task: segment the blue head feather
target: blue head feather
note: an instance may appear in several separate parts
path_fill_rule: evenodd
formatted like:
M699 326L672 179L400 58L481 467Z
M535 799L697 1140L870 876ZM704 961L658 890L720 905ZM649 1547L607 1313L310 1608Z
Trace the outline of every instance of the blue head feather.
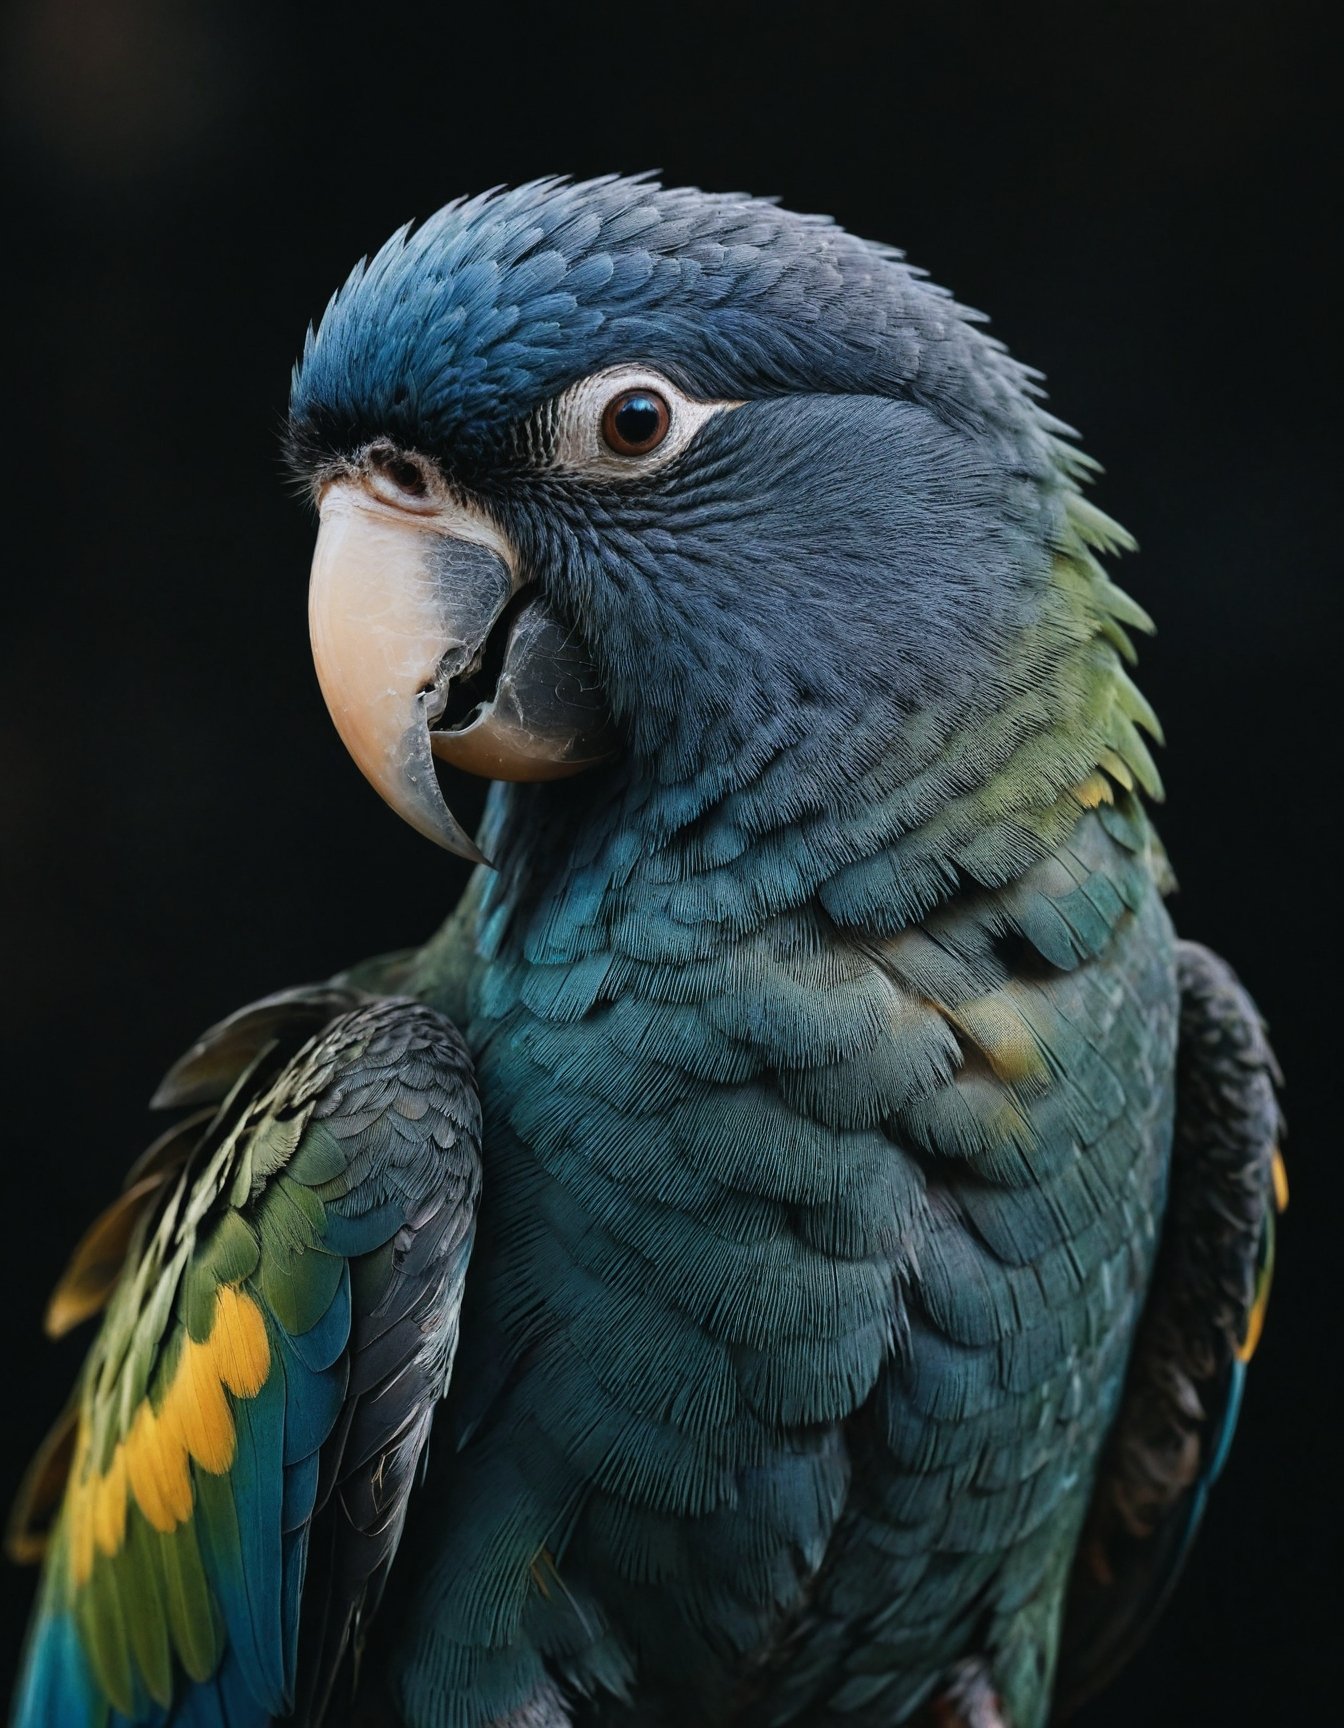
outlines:
M724 398L810 391L908 396L973 424L1023 423L1031 375L977 328L977 315L957 305L891 249L861 241L822 217L797 215L761 199L659 186L644 178L608 178L576 184L552 178L448 204L416 229L407 224L351 273L308 338L293 383L291 433L302 456L383 434L457 462L492 451L511 422L585 372L634 358L657 364L693 393Z

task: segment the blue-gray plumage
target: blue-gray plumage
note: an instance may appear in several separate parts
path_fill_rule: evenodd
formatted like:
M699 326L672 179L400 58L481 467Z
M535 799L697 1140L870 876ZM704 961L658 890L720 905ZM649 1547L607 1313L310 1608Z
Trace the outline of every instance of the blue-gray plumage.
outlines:
M1167 1586L1213 1471L1254 1329L1274 1181L1272 1063L1251 1007L1218 961L1176 943L1162 900L1169 874L1140 797L1161 792L1144 737L1157 723L1125 670L1146 619L1099 564L1126 536L1080 495L1089 465L1042 406L1034 377L895 253L761 201L616 180L542 183L450 206L358 267L309 339L293 382L291 449L323 508L312 605L318 667L334 717L368 777L426 834L471 852L431 777L431 753L493 775L479 870L455 915L422 950L356 970L360 989L417 998L463 1027L481 1097L483 1191L456 1360L426 1482L393 1583L400 1597L366 1664L407 1728L652 1724L842 1724L1046 1722L1072 1593L1062 1690L1081 1697L1114 1666ZM1174 1224L1162 1235L1177 1119ZM1195 1320L1216 1282L1216 1319Z

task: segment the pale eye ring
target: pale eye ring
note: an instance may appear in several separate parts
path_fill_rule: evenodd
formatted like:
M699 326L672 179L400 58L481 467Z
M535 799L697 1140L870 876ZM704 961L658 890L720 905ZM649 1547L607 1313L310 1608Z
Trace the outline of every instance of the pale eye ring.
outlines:
M687 396L678 386L646 363L634 362L614 366L575 381L553 401L540 434L543 449L549 445L550 465L561 471L614 481L638 481L679 456L709 418L741 404L730 400L700 400Z
M610 399L604 409L601 421L602 437L608 448L618 456L637 457L650 453L664 441L672 427L672 414L669 404L657 391L644 387L636 387L621 391Z

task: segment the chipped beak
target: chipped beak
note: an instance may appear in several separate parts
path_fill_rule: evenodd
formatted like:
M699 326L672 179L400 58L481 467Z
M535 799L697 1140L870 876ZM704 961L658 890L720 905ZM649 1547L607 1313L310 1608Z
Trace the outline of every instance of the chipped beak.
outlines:
M434 768L435 756L475 774L507 780L539 780L569 776L610 757L617 748L597 675L575 640L537 592L521 580L515 551L492 524L460 505L442 500L411 509L383 500L358 475L332 480L323 490L309 596L310 635L319 684L339 734L361 771L392 809L428 838L474 863L487 861L445 803Z

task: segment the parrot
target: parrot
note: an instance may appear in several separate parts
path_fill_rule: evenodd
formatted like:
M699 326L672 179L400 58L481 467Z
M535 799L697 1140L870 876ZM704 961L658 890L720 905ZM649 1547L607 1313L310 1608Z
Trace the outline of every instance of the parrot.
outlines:
M1041 1728L1074 1712L1122 1667L1168 1599L1227 1452L1269 1291L1276 1214L1285 1205L1278 1071L1258 1009L1222 958L1175 935L1166 903L1175 881L1155 830L1157 717L1130 675L1149 618L1108 573L1131 538L1086 496L1097 472L1029 369L898 251L767 199L619 176L543 179L454 201L361 260L308 333L291 381L287 455L318 516L308 616L320 693L355 764L390 809L473 870L456 903L424 908L416 945L261 999L195 1039L152 1099L171 1120L77 1247L46 1314L53 1335L102 1317L72 1398L20 1487L8 1549L43 1566L12 1718L15 1728L257 1728L280 1722L438 1728ZM461 774L491 781L475 835L451 811Z

